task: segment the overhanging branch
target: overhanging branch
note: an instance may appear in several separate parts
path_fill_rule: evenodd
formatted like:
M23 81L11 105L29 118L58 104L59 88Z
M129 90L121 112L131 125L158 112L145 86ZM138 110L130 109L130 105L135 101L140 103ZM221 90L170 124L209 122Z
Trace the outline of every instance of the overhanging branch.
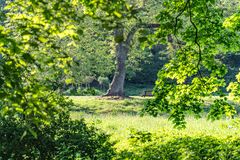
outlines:
M136 25L132 27L127 36L125 43L129 45L131 42L135 33L139 30L137 29L144 28L149 28L147 29L157 28L161 26L158 24L150 24L142 23L140 24L136 24Z
M198 29L195 23L194 23L192 18L193 18L191 5L191 1L189 1L189 14L190 22L194 28L195 30L195 43L198 47L198 57L199 55L197 66L196 65L198 72L198 73L202 79L202 75L200 70L200 66L202 59L202 53L201 48L198 37Z

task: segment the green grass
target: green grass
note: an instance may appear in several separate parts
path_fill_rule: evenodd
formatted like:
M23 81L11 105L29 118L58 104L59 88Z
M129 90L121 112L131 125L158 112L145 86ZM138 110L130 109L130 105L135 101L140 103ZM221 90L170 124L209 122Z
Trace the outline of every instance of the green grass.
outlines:
M83 113L92 114L109 114L107 113L114 114L121 114L125 113L135 115L139 113L141 109L144 105L145 101L150 98L136 97L131 97L127 99L121 100L105 99L101 97L87 96L71 96L73 97L69 97L75 102L76 106L72 108L72 111L83 112Z
M197 134L203 134L211 136L232 136L239 135L240 129L232 126L232 121L228 120L224 120L212 122L208 121L204 118L198 120L191 117L187 117L187 128L183 130L174 129L172 123L168 121L166 117L160 117L156 118L148 116L141 117L137 116L123 115L104 115L92 116L94 115L82 116L75 113L71 114L74 119L78 119L84 117L87 123L92 124L96 126L101 129L107 133L112 135L112 141L118 141L115 147L121 150L128 148L129 144L128 143L128 138L132 130L147 131L153 133L161 132L163 130L168 130L172 132L178 133Z
M148 98L136 97L131 97L130 99L118 100L113 100L103 99L100 97L70 97L76 105L76 107L72 108L71 117L74 119L78 119L85 118L86 122L90 124L93 124L107 133L112 135L112 140L117 141L116 148L120 150L125 149L129 147L128 138L132 130L147 131L154 133L159 133L164 130L168 130L171 132L182 134L201 134L218 137L218 136L225 137L231 136L235 136L239 135L240 129L239 125L235 125L233 120L223 119L218 121L210 122L204 118L196 119L189 115L186 120L187 121L187 125L186 129L180 130L175 129L170 121L168 121L168 117L165 115L155 118L150 116L146 116L140 117L139 113L145 102Z

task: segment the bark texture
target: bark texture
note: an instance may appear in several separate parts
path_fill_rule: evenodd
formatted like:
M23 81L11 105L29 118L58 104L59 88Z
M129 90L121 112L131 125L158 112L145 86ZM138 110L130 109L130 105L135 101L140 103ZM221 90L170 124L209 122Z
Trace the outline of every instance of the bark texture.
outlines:
M155 28L159 27L159 24L136 24L136 25L132 27L130 31L128 33L125 39L124 38L124 28L116 28L114 32L115 41L117 42L116 45L115 52L116 50L116 68L115 73L113 79L105 96L115 96L124 97L125 95L124 90L124 86L126 74L126 62L131 43L135 33L137 32L139 28Z
M129 46L125 41L121 40L120 42L116 44L116 49L115 47L116 53L116 70L113 79L107 92L106 96L118 96L123 97L125 96L124 91L124 85L126 73L126 69L125 64L127 59L127 55L129 51ZM114 34L115 38L115 39L119 39L123 38L124 34L123 36L124 29L122 28L118 29L116 29Z

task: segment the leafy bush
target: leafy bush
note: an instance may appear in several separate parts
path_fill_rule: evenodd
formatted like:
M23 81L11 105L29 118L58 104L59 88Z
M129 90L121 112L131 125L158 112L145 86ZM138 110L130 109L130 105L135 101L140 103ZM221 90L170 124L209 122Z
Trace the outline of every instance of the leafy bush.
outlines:
M110 81L108 77L100 77L102 76L98 77L98 81L99 83L102 87L103 88L108 87L110 83Z
M49 126L44 126L36 128L36 126L29 126L29 122L26 122L22 120L3 118L0 119L0 159L67 159L74 159L78 158L83 159L110 159L115 153L113 147L112 149L113 144L109 142L109 136L101 132L93 127L89 127L85 124L83 120L75 121L69 120L68 116L64 116ZM36 132L32 133L32 127Z
M92 95L92 96L97 95L97 90L94 88L78 88L77 93L77 95L81 96Z
M100 90L93 88L80 88L76 89L71 87L62 93L65 95L70 96L91 96L102 95L102 92Z
M131 145L128 150L122 151L119 158L120 159L128 158L129 159L137 159L152 160L156 159L167 160L173 160L186 159L190 160L211 159L224 159L239 160L240 154L240 137L227 137L223 138L204 135L192 135L175 133L163 130L158 135L154 135L146 132L135 132L130 136L129 142Z

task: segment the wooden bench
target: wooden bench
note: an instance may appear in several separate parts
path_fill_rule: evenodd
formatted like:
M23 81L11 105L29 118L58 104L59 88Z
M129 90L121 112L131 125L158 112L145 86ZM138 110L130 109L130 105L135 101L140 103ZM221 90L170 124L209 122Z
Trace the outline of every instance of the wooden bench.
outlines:
M152 90L145 90L142 96L144 97L149 96L151 97L152 95L153 97Z

